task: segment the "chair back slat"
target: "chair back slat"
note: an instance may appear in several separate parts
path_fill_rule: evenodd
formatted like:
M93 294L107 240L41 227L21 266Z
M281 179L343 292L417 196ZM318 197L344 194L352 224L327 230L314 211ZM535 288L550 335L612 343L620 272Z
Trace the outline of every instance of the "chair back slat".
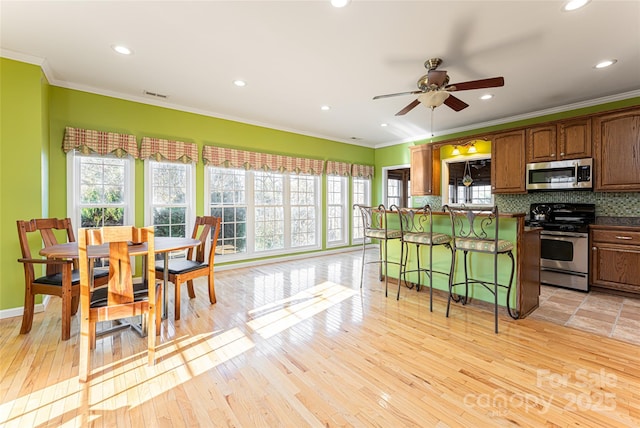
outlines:
M109 242L109 271L108 294L108 306L134 302L134 297L132 275L130 259L127 242Z
M196 216L194 227L191 238L200 240L202 242L196 247L188 250L187 258L204 264L205 258L207 240L212 229L219 229L221 218L210 216ZM216 232L212 245L211 252L215 252L215 243L217 240L218 233Z

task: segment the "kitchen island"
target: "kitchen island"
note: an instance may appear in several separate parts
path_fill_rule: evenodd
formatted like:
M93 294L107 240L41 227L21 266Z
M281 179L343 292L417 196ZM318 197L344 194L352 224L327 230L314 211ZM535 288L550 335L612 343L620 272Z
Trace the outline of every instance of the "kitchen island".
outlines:
M540 290L540 228L525 228L525 213L499 213L499 238L510 241L514 244L515 270L509 304L511 308L516 310L519 318L525 317L538 307ZM444 273L449 272L451 264L451 251L443 246L434 246L433 251L433 269L435 273L433 279L434 290L440 290L444 293L448 293L448 276ZM493 258L491 254L470 253L468 257L469 263L469 277L486 278L491 282L493 277ZM469 286L469 305L483 302L493 305L493 294L480 285ZM451 235L451 224L448 212L433 212L433 231ZM498 266L499 270L498 280L500 284L508 284L511 264L507 257L499 256ZM400 260L400 240L392 240L388 242L389 260ZM464 265L459 258L454 275L454 283L464 282ZM399 224L397 211L387 211L389 228L398 229ZM426 267L429 257L429 246L421 246L421 265ZM399 276L399 266L389 263L389 277L397 280ZM409 269L416 269L416 252L412 249L408 254ZM499 289L499 305L505 306L507 289ZM417 273L409 273L406 280L417 284ZM421 285L428 287L428 277L423 275Z

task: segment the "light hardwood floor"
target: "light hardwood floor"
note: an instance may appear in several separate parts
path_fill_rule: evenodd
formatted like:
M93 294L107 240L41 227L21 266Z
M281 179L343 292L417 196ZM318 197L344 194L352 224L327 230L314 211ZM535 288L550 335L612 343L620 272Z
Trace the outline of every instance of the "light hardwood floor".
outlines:
M25 427L56 426L233 426L238 427L403 426L640 426L640 346L530 318L514 322L501 310L499 335L493 333L493 314L481 308L453 306L450 319L444 315L446 301L437 295L433 313L429 312L428 292L403 289L399 302L391 292L387 299L373 265L367 266L364 290L359 290L360 252L345 253L215 273L218 304L209 306L205 284L198 282L194 301L183 292L182 320L174 324L172 311L163 324L156 366L146 366L145 342L130 329L98 340L89 384L78 383L78 317L73 320L71 341L60 342L60 304L57 298L45 313L36 314L31 334L19 335L19 318L0 320L0 425Z

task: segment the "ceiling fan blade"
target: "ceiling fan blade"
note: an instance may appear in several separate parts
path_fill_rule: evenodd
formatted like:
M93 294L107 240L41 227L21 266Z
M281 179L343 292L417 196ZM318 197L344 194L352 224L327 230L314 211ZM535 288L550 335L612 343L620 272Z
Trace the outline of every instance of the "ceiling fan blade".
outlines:
M465 102L454 96L450 94L448 98L444 101L444 104L456 111L459 111L469 106Z
M397 113L396 112L396 116L404 115L420 104L420 101L417 99L415 100Z
M490 78L464 82L452 84L447 86L444 90L451 91L456 91L476 89L496 87L504 86L504 77L493 77L495 78Z
M416 91L412 91L396 93L381 95L374 96L373 99L374 100L385 98L393 97L403 95L414 94L418 94L422 92L423 91L417 90Z

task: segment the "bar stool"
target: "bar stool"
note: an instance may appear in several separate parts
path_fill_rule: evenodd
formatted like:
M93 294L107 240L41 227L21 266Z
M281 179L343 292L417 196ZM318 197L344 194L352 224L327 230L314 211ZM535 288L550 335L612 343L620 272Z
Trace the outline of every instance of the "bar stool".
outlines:
M385 297L388 296L388 263L396 264L400 267L402 262L388 261L387 256L388 255L387 246L388 240L401 239L401 231L396 229L388 229L387 211L383 204L376 207L356 204L353 206L359 209L361 214L363 230L363 239L362 266L360 287L362 288L363 282L365 264L375 263L379 264L379 280L382 281L382 267L384 264L385 282ZM366 242L366 238L372 238L380 241L379 250L380 252L378 260L365 262Z
M506 303L507 312L512 318L517 319L519 315L509 305L515 267L512 242L498 238L499 226L499 214L497 206L487 209L460 207L452 207L445 205L443 209L450 212L454 257L452 257L452 263L446 314L448 318L451 300L458 302L462 301L463 305L467 304L469 284L480 284L494 295L494 315L495 333L498 333L498 289L507 288ZM469 278L468 271L467 257L469 252L488 254L493 256L493 281L475 278ZM511 270L508 284L498 284L498 259L499 255L507 255L511 261ZM459 250L464 253L464 269L465 277L464 282L453 283L455 268L455 256ZM453 297L454 286L465 285L464 299L460 296Z
M433 273L439 273L451 277L451 270L448 272L433 271L433 247L442 245L450 250L453 258L453 250L450 244L451 240L451 236L443 233L434 233L432 211L429 204L419 208L399 208L394 205L390 210L398 212L401 234L402 245L401 248L401 260L402 262L400 274L404 279L405 284L407 284L407 273L411 273L416 272L418 276L416 288L419 292L421 285L421 274L424 273L429 277L429 289L430 311L433 311ZM415 244L417 269L409 269L408 264L409 248L409 244ZM421 266L421 255L420 246L429 246L429 263L428 268ZM397 299L399 300L400 294L400 281L399 279Z

